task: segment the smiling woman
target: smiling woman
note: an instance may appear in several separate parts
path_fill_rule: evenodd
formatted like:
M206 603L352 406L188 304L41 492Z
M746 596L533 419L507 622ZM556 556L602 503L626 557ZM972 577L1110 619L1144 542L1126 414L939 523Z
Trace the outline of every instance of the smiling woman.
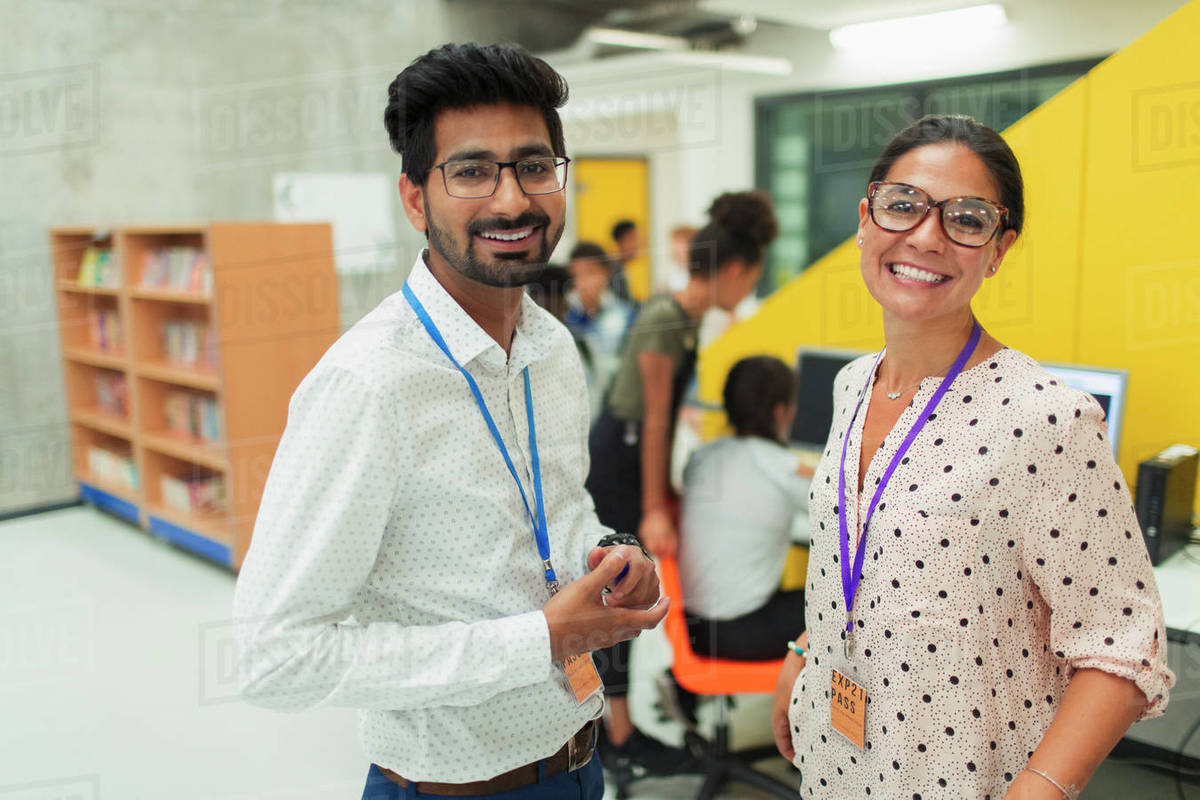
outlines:
M970 304L984 280L996 274L1023 225L1022 179L1016 158L998 134L967 117L925 117L899 133L876 162L858 212L862 279L881 309L887 348L846 365L835 381L833 423L809 504L812 529L804 654L789 653L779 680L773 717L777 743L803 773L805 797L842 797L882 790L888 796L916 797L931 790L960 797L1072 797L1132 722L1162 713L1174 677L1166 667L1162 609L1125 484L1105 440L1102 411L1090 396L1061 385L1035 361L996 342L976 321ZM865 714L848 715L830 705L828 689L839 679L849 679L867 698Z

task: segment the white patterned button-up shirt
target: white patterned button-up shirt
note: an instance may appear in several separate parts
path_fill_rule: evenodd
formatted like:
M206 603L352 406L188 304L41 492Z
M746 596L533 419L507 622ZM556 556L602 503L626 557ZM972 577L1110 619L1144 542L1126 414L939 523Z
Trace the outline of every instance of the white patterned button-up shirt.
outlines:
M548 627L541 609L550 596L524 503L463 377L433 342L400 292L395 293L343 335L303 381L290 401L288 423L271 468L235 597L235 628L244 697L259 705L291 711L331 705L358 707L360 740L370 760L415 781L465 782L482 780L552 754L603 707L599 694L578 705L551 659ZM529 366L552 561L563 585L584 575L587 551L609 530L599 524L586 490L588 409L584 377L573 339L563 326L525 297L509 357L448 294L419 257L408 281L458 361L474 376L533 504L523 370Z

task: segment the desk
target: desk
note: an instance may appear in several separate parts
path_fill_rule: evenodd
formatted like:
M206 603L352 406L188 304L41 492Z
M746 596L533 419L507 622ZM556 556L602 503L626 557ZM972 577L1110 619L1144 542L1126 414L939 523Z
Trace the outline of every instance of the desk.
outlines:
M1182 737L1200 714L1200 584L1200 545L1189 545L1153 569L1161 597L1168 638L1167 654L1168 664L1176 676L1177 685L1172 689L1165 716L1134 724L1114 751L1115 755L1132 758L1146 758L1173 763ZM1192 770L1200 766L1200 741L1193 738L1186 752L1185 765Z
M1188 641L1200 643L1200 545L1193 544L1185 547L1153 569L1161 597L1166 625L1170 639L1174 641Z

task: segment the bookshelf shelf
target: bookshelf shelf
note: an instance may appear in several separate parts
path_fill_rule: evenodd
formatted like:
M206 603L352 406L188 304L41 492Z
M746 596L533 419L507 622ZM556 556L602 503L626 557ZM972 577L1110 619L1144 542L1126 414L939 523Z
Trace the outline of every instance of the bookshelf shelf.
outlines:
M83 346L65 346L62 351L65 359L82 364L115 370L124 370L127 363L127 355L122 352L107 352L95 348Z
M107 434L131 441L133 437L131 424L127 419L102 410L77 408L70 411L69 416L70 421Z
M162 361L147 361L138 363L135 367L135 372L140 376L167 383L214 392L220 388L220 379L217 373L213 371L177 365Z
M76 281L68 279L59 279L56 283L56 287L61 291L73 292L83 294L102 295L115 297L120 294L120 287L115 287L88 285L81 284Z
M76 476L78 480L110 494L127 503L134 505L138 505L138 494L135 490L106 481L85 469Z
M153 300L177 303L185 303L206 305L212 302L211 296L201 292L197 292L152 288L138 286L130 289L130 296L135 299L144 300Z
M51 228L50 239L75 474L82 498L206 559L237 569L248 547L267 471L285 424L290 394L339 334L337 287L329 224L227 223L125 225L109 231L83 226ZM311 303L282 316L257 313L257 309L282 307L289 299L286 286L301 285L325 302ZM216 443L193 435L199 431L222 439Z
M158 503L150 502L146 504L147 513L159 517L176 525L190 529L212 540L231 547L234 542L231 519L229 514L192 512L186 513Z
M213 443L178 433L163 430L152 432L142 432L141 437L143 446L156 452L215 470L224 471L229 469L229 459L223 454L224 446L218 443Z

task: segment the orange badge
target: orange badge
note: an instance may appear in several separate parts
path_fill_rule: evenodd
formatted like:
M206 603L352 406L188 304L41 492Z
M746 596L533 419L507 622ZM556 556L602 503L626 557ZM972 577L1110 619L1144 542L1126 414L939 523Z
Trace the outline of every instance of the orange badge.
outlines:
M563 668L577 702L582 703L603 686L589 652L585 654L569 657L563 662Z
M832 670L830 695L831 703L831 722L833 728L861 749L865 746L865 715L867 702L865 689L836 670Z

